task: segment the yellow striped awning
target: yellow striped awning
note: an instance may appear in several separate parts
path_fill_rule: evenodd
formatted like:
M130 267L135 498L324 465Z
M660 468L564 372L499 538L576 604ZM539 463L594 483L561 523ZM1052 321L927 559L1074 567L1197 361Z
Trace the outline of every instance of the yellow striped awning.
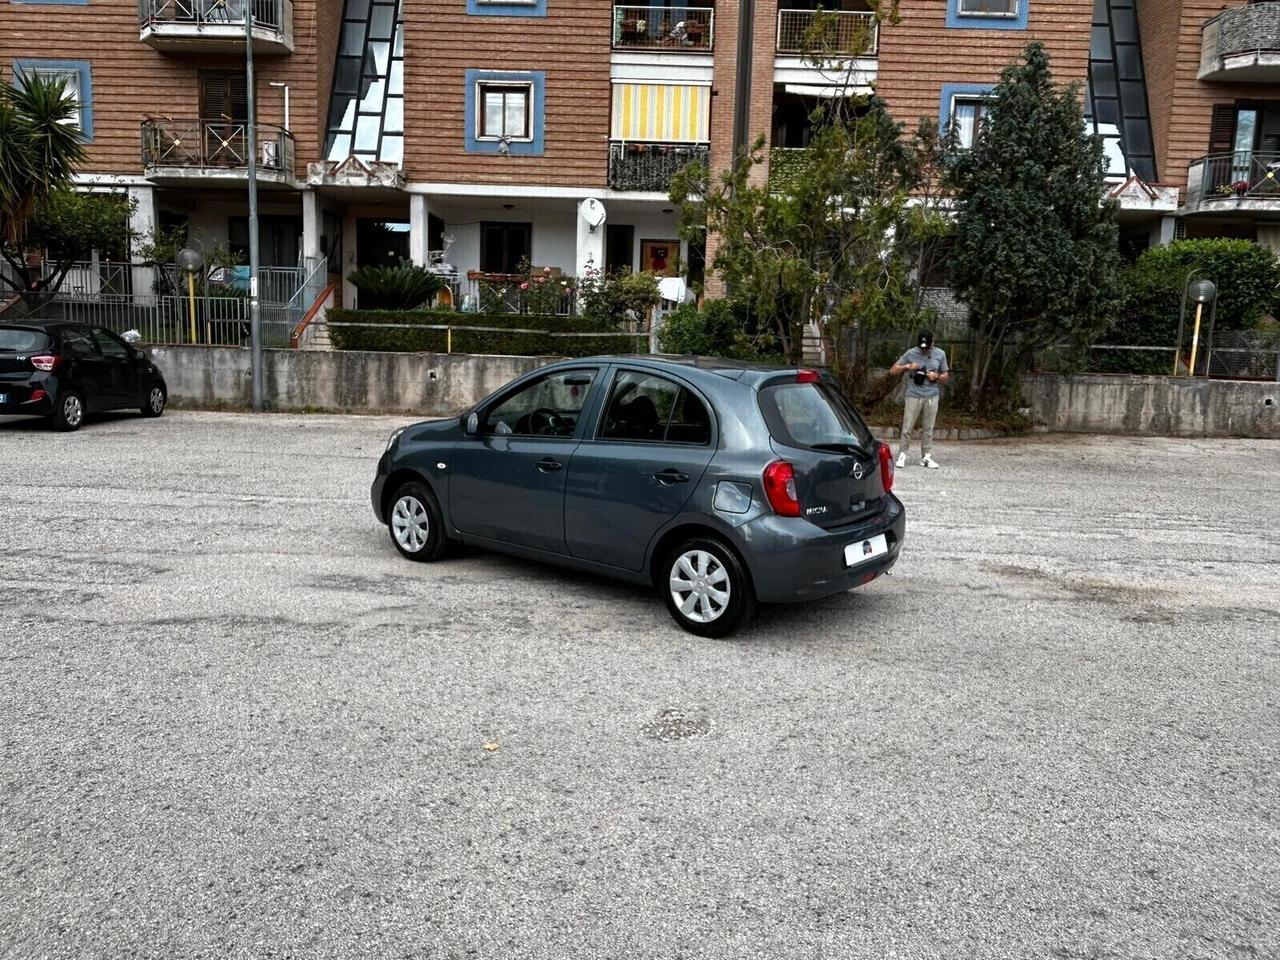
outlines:
M709 141L710 87L697 85L617 83L613 86L612 138L618 140L644 142L700 143Z

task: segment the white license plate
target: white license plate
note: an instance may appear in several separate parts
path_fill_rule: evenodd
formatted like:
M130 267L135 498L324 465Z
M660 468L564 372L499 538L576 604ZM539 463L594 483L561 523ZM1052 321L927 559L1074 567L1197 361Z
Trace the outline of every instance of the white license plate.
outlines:
M8 402L8 395L0 392L0 404L4 404Z
M844 552L845 566L854 566L882 556L888 552L887 536L882 534L867 540L847 545Z

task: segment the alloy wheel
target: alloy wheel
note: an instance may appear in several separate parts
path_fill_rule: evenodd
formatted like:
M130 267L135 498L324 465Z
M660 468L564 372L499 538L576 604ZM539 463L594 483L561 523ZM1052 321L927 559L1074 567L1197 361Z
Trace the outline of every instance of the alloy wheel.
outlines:
M163 412L165 404L165 396L163 390L158 386L153 386L150 391L148 398L148 405L152 412L157 415Z
M78 427L82 421L84 412L82 402L77 395L71 394L64 399L62 408L63 418L67 425L72 428Z
M391 527L397 543L407 552L416 553L424 548L428 540L430 532L430 519L426 508L418 498L410 495L404 495L393 506Z
M730 602L731 585L728 571L715 555L703 550L690 550L678 556L672 565L669 580L669 589L677 607L682 615L692 621L704 624L713 622L723 615Z

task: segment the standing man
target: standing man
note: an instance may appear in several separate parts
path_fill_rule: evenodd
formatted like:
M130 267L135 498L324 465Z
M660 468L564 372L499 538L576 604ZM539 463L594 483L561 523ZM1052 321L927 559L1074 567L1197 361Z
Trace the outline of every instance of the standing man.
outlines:
M903 424L896 466L900 468L905 465L912 432L918 420L922 420L921 453L920 465L935 470L940 466L932 457L931 452L934 426L936 419L940 393L939 384L949 381L949 371L944 350L933 348L934 334L927 330L920 333L917 346L908 350L890 370L891 375L909 374L907 381Z

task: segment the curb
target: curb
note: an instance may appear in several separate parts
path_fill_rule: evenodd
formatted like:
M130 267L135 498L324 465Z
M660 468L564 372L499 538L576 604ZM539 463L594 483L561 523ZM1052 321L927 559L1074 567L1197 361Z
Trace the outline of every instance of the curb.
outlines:
M1048 433L1048 427L1037 425L1027 432L1012 433L980 428L951 428L934 430L934 439L940 441L956 441L996 439L1033 433ZM901 429L897 427L883 427L869 426L873 433L881 440L900 440Z

